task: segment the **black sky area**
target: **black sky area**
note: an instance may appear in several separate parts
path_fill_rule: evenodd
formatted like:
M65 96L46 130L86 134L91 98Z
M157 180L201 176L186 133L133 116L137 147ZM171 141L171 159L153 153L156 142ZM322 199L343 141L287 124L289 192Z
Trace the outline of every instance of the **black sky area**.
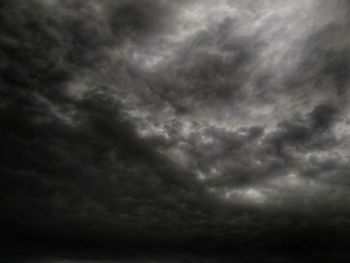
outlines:
M350 2L346 0L323 1L245 0L0 0L0 225L2 245L0 260L12 262L91 262L188 262L312 262L347 262L350 256L350 108Z

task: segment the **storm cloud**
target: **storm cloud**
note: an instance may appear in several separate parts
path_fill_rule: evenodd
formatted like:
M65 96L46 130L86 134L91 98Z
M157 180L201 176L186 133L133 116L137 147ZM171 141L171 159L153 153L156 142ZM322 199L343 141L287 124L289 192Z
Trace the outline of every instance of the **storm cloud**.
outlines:
M266 0L257 2L236 0L204 1L133 0L129 1L32 0L28 1L0 0L0 167L1 225L7 241L26 243L27 239L37 242L39 247L48 239L53 245L75 244L116 244L120 246L141 247L147 244L154 247L164 246L214 252L220 250L223 255L229 250L302 249L345 249L350 216L349 202L350 140L348 108L350 76L349 1L343 0L328 2L313 0L299 2Z

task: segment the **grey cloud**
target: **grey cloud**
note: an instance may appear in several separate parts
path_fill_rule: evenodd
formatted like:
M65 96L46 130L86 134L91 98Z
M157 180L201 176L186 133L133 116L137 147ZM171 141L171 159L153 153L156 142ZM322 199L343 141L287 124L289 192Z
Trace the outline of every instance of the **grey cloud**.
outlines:
M292 121L283 121L278 124L279 129L273 133L268 136L267 141L271 143L277 151L281 154L280 150L283 145L288 144L295 146L301 145L303 146L312 144L314 139L318 140L322 134L328 130L333 125L335 117L337 113L337 108L331 105L317 105L308 115L306 119L296 117L296 120Z
M339 204L340 200L348 200L349 171L347 108L349 77L348 71L349 59L347 29L348 21L344 16L330 25L324 17L325 24L305 31L288 28L284 15L292 7L280 8L276 1L263 1L257 4L252 1L219 1L217 5L242 9L243 16L232 10L232 17L202 18L196 11L197 4L216 9L210 1L101 1L32 1L1 1L0 74L0 124L2 225L12 229L32 229L34 237L44 233L67 240L112 242L136 244L153 243L197 248L198 239L213 249L261 247L302 246L295 239L302 237L319 247L325 246L341 235L339 229L348 225L349 209L346 202ZM332 241L318 241L319 231L328 228L335 231ZM294 40L302 55L285 46L296 30L300 39ZM325 4L313 8L334 13L338 3L349 4L338 0L332 8ZM267 15L275 4L281 14ZM273 28L277 21L285 26ZM227 12L219 8L212 13Z
M110 2L105 9L108 16L111 29L114 35L118 38L126 37L132 40L141 39L148 35L151 35L160 31L165 30L167 21L171 20L173 4L162 1L149 1L146 0L142 1L130 1Z
M180 224L190 212L189 206L196 207L197 195L207 196L200 186L195 185L191 176L175 167L152 149L152 142L139 138L132 125L122 116L119 103L110 96L113 92L107 88L98 87L77 100L66 95L65 87L70 80L77 75L82 75L84 71L95 70L109 59L104 52L113 45L121 45L110 34L104 20L98 17L91 2L58 1L52 6L46 6L37 1L26 3L4 2L3 17L4 35L1 40L2 52L6 59L2 62L1 69L2 76L1 143L3 157L1 161L2 181L2 196L6 202L3 221L10 220L13 216L20 225L33 221L33 226L43 222L42 230L58 221L82 221L87 220L93 223L95 217L105 220L116 220L115 228L119 229L119 224L123 224L127 227L138 222L141 229L155 223L138 217L144 214L148 203L154 212L153 219L158 224L170 225L161 219L170 217ZM142 20L154 16L135 4L127 3L128 9L136 11L141 17L127 31L145 31ZM122 27L129 27L128 19L135 19L134 15L121 11L121 20L113 21L113 26L123 31ZM69 123L53 113L53 107L69 119ZM125 39L133 32L123 32ZM152 3L148 4L153 11Z

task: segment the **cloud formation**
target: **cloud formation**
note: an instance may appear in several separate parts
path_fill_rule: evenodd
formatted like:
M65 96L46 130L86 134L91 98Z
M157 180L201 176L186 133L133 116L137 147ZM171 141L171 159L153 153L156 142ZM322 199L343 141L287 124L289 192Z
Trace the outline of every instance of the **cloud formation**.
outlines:
M348 114L349 84L349 1L339 0L328 3L312 0L302 2L221 0L217 1L108 1L39 0L21 1L5 0L0 2L0 77L0 90L1 206L4 226L27 229L71 239L106 239L121 242L126 239L142 243L149 237L156 243L168 242L190 245L202 237L211 237L206 245L236 246L241 248L258 240L264 246L273 247L280 243L301 246L293 237L303 236L321 246L329 243L318 239L317 233L325 227L334 233L334 242L349 222L349 145L350 139ZM281 241L284 232L291 238ZM70 231L77 227L77 238Z

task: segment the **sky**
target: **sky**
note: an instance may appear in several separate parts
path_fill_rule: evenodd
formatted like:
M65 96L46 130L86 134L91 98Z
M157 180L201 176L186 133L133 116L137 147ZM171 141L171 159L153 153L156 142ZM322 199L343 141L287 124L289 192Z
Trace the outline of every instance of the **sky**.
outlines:
M170 250L183 249L225 255L230 251L327 251L331 254L349 250L347 241L350 236L350 109L348 105L350 94L350 2L346 0L323 1L319 0L290 1L286 0L99 0L0 0L0 120L0 226L12 253L16 254L30 246L39 254L52 249L97 247L103 249L152 247Z

